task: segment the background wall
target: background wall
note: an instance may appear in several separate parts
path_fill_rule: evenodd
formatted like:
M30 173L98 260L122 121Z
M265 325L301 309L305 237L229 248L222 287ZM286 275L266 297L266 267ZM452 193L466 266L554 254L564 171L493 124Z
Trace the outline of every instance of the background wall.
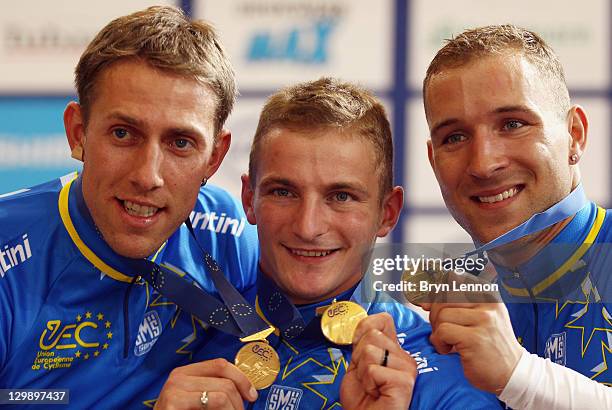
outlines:
M590 121L589 147L581 162L587 193L602 206L611 206L612 181L609 168L612 146L609 141L612 125L611 53L610 24L612 13L608 0L585 0L578 5L570 0L515 0L511 2L484 0L242 0L124 1L86 2L71 0L8 2L0 14L0 193L11 191L46 180L78 168L78 163L71 160L63 129L62 114L65 104L74 97L73 71L80 53L96 32L112 18L155 4L176 4L193 16L211 21L219 31L236 69L241 95L228 123L234 137L229 156L211 181L239 194L239 175L246 170L248 151L259 111L267 96L283 85L330 75L357 82L373 90L384 101L392 120L396 149L396 182L406 188L406 203L401 222L393 233L393 241L436 242L465 242L469 238L447 214L426 156L427 128L423 112L420 87L427 65L444 40L468 27L497 23L515 23L538 32L554 47L564 65L572 99L586 108Z

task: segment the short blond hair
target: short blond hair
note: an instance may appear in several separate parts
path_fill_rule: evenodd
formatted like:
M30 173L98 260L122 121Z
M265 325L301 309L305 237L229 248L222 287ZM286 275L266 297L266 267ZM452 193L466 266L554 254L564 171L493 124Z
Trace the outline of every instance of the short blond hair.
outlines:
M283 128L298 131L325 129L354 132L371 142L375 149L376 162L380 164L380 173L381 197L392 190L393 182L393 145L390 125L383 105L372 93L357 85L331 78L324 77L314 81L306 82L284 88L270 96L262 110L251 148L249 162L249 173L253 186L256 179L259 147L262 140L272 129Z
M447 39L445 44L437 53L428 67L423 84L423 98L427 115L426 94L427 88L433 76L447 70L462 67L477 59L498 55L509 52L517 52L523 55L551 85L550 90L559 109L559 113L564 116L570 107L570 99L563 68L553 49L536 33L510 24L492 25L467 30L451 39Z
M233 107L237 91L233 69L212 26L202 21L192 21L179 9L167 6L153 6L141 11L117 18L105 26L91 42L83 53L75 69L75 84L86 124L89 117L89 110L95 95L95 83L101 72L118 61L131 58L141 59L153 67L196 80L212 89L217 99L215 118L215 134L222 128Z

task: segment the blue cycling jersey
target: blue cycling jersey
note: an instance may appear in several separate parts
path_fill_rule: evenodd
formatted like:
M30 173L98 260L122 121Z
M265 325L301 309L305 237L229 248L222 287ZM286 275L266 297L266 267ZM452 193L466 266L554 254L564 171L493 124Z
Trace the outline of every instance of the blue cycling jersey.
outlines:
M500 290L508 308L515 333L522 345L531 352L573 369L594 380L612 386L612 338L612 281L609 276L612 263L612 253L609 249L612 236L610 212L591 203L573 217L571 221L554 239L551 243L525 264L512 269L497 267L501 283Z
M83 200L79 178L73 179L75 174L0 198L0 354L0 388L68 389L71 408L125 408L151 406L172 369L192 362L194 352L204 345L209 337L203 324L154 291L146 282L132 280L138 272L130 272L124 259L112 251L97 231ZM201 188L191 219L200 245L217 260L233 285L241 292L254 285L256 280L258 253L256 230L247 223L240 204L223 190L212 186ZM183 224L151 258L174 269L187 273L204 289L214 293L215 289L201 262L201 252Z
M273 385L259 392L257 401L253 404L245 403L245 408L273 410L326 409L340 407L340 387L350 362L352 347L333 344L324 338L320 329L320 319L315 314L317 307L331 304L331 300L296 307L307 325L305 330L296 338L288 339L280 336L279 330L267 338L279 355L281 366L279 375ZM464 376L459 356L455 354L439 355L429 341L432 327L413 311L381 293L377 293L368 303L359 302L365 307L370 315L386 311L393 317L400 345L416 359L418 373L410 407L412 409L481 409L500 408L500 403L495 396L472 387ZM216 335L196 355L197 360L208 360L222 356L232 363L236 354L243 344L235 337L212 330ZM253 288L244 294L246 299L255 306L258 313L270 324L277 325L288 313L278 308L276 317L271 314L266 315L257 289ZM352 290L334 297L338 300L358 299L361 292ZM260 273L258 289L270 284Z

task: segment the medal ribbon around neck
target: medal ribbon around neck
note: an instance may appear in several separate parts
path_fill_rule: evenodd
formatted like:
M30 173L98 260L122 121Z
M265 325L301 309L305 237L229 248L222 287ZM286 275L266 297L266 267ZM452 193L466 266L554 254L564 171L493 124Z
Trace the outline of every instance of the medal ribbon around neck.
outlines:
M588 203L582 184L579 184L572 192L563 199L545 211L535 214L526 221L516 227L485 244L475 241L476 249L465 254L464 257L468 257L475 254L481 254L494 248L502 246L529 235L543 230L574 215L584 208Z
M266 338L274 331L274 327L270 326L257 315L256 311L230 283L213 257L204 250L198 242L190 221L186 220L186 224L197 245L204 255L203 259L208 272L216 287L221 298L222 302L168 268L145 259L132 261L132 265L141 275L152 287L179 307L214 328L237 337L245 344L236 355L235 364L249 379L256 389L268 388L274 381L280 370L280 362L277 352L267 343Z
M207 270L217 289L222 301L211 295L169 268L145 259L137 260L132 260L132 265L151 286L182 309L192 314L205 323L223 332L239 337L241 341L246 342L257 340L263 340L274 330L257 315L255 310L233 286L225 276L216 261L198 245L204 256L204 260ZM190 222L187 227L195 238Z
M316 309L317 315L322 317L320 321L315 317L306 325L301 313L289 299L278 287L274 282L261 273L258 280L258 304L264 316L270 318L273 323L279 330L281 337L288 340L301 336L309 338L320 338L321 334L332 343L340 345L351 345L353 334L360 320L367 316L367 312L356 299L361 289L361 283L354 291L350 301L333 301L330 305L322 306Z
M474 255L484 256L487 251L507 244L526 236L543 230L576 214L584 208L589 203L581 183L574 190L559 202L542 212L534 214L526 221L514 228L485 244L479 242L474 239L475 250L466 253L457 259L464 259ZM432 280L436 282L444 279L446 273L442 271L432 271L418 270L417 272L405 271L402 276L402 281L416 283L423 280L428 281ZM407 291L403 294L409 302L418 304L423 301L428 301L429 295L429 291ZM474 276L478 276L481 272L474 272Z

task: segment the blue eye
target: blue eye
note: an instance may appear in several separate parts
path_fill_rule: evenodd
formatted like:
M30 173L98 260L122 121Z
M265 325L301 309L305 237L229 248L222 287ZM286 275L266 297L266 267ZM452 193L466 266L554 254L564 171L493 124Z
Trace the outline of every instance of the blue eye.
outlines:
M186 148L189 144L189 141L185 139L176 139L174 142L175 146L178 148L182 149Z
M289 196L289 191L286 189L278 188L280 189L274 189L273 192L274 195L282 197L286 197Z
M521 121L515 120L510 120L505 123L503 128L506 130L515 130L523 127L524 125Z
M463 141L467 138L464 135L460 134L451 134L445 141L445 143L451 144L455 144Z
M117 139L122 139L126 137L128 135L128 131L125 129L121 128L117 128L112 131L115 137L119 138Z
M335 198L340 202L345 202L349 200L350 199L350 195L348 193L344 192L339 192L335 194Z

